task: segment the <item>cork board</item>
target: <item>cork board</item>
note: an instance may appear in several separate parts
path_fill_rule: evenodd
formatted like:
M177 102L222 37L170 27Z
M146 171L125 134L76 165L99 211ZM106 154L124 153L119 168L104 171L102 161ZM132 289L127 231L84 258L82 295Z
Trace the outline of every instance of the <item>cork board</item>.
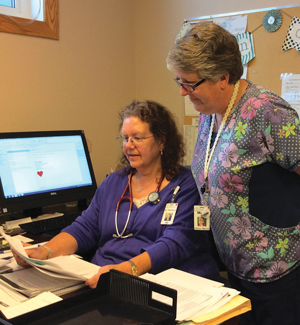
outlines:
M254 13L247 14L248 18L247 27L247 31L253 31L253 38L255 54L255 58L248 63L247 79L254 83L270 89L280 95L281 93L281 80L280 78L282 73L289 73L300 74L300 53L294 48L287 51L283 51L282 48L289 26L294 16L300 17L300 6L296 7L280 9L279 10L282 16L282 23L279 29L273 33L266 31L262 24L263 18L268 10ZM190 125L192 120L192 116L185 116L184 125Z

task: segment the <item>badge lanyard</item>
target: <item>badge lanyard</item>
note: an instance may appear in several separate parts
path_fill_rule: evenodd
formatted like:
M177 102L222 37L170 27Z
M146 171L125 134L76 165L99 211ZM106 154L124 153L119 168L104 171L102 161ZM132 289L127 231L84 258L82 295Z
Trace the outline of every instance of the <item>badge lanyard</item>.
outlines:
M180 186L178 186L174 189L172 196L171 203L167 203L161 220L161 225L168 225L173 224L173 223L178 206L178 203L175 203L175 196L178 192L180 188Z
M205 160L204 173L204 183L201 189L201 204L207 206L208 204L208 200L210 193L208 186L208 171L211 160L215 149L223 129L236 99L239 88L239 80L235 85L233 93L229 104L227 108L215 140L212 149L210 150L211 139L213 131L214 124L215 118L215 113L213 116L210 129L208 142L207 143L207 147Z
M204 172L204 182L201 188L200 197L201 195L201 206L194 206L194 230L210 230L210 210L208 204L210 195L210 191L208 185L208 171L211 160L219 139L226 122L232 110L232 108L236 99L239 88L239 81L234 85L234 90L219 129L215 140L212 148L210 151L210 147L213 130L215 118L215 114L213 115L211 124L210 129L205 159Z
M124 234L128 224L130 217L132 209L133 204L132 185L131 187L132 179L132 173L131 173L128 180L127 184L121 196L118 201L116 206L115 217L115 224L116 234L112 234L114 238L121 238L123 239L128 238L133 236L133 234L131 233L127 235L122 235ZM117 219L118 221L118 216L119 206L122 200L129 200L129 209L127 219L124 227L121 233L119 233ZM163 180L164 178L164 174L162 174L162 175L159 182L155 192L150 193L148 197L149 202L156 204L161 201L160 200L159 191ZM127 189L128 187L129 191L129 196L124 196Z

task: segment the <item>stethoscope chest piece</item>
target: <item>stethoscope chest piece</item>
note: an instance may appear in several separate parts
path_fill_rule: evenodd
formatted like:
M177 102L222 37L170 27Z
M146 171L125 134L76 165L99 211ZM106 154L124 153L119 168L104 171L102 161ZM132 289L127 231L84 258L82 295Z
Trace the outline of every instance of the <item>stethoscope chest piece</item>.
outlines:
M155 191L156 192L151 192L148 197L148 201L153 204L158 204L160 202L160 198L159 193Z

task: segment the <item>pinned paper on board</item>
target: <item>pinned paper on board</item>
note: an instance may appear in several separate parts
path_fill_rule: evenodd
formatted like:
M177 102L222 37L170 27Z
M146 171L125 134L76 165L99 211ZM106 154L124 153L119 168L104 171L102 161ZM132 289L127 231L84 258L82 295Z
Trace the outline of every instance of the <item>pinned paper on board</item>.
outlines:
M300 51L300 18L298 17L293 17L293 19L290 24L285 40L282 46L282 50L286 51L294 47L299 53Z
M237 40L239 44L241 54L242 58L242 64L245 65L255 57L254 46L253 41L253 37L251 32L245 32L247 33L240 34L236 36Z
M236 36L236 35L244 33L246 31L247 23L247 15L241 16L242 15L238 16L229 17L219 18L214 18L213 22L219 25L225 29L232 34Z
M192 125L184 125L184 141L186 149L186 156L185 154L183 165L191 165L194 150L198 134L198 118L192 118Z
M281 75L282 85L281 93L281 97L285 99L297 112L299 117L300 117L300 74L293 74L291 73L289 74L286 73Z
M182 27L177 36L176 37L175 41L177 41L177 40L182 38L192 27L191 23L187 22L185 22Z

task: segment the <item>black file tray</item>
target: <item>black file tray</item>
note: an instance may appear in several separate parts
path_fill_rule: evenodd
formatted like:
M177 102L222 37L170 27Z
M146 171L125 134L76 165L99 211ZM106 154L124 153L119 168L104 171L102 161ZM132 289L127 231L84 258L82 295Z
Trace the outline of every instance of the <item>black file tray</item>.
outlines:
M53 304L14 318L6 321L14 325L75 325L91 325L95 324L106 325L175 325L177 301L177 291L155 283L130 275L112 269L109 273L101 275L96 289L91 289ZM162 303L152 298L152 293L158 293L169 298L172 305Z

